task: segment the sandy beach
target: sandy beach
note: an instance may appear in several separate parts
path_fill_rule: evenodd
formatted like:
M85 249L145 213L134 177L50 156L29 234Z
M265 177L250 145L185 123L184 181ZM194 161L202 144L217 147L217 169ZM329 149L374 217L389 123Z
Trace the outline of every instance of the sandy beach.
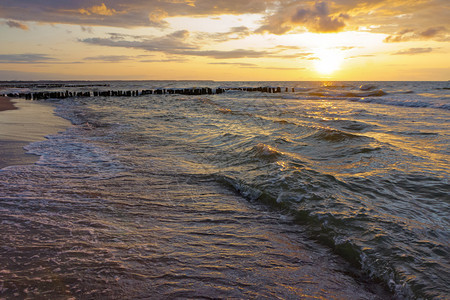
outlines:
M54 115L53 111L54 107L47 103L41 103L23 100L24 99L12 99L5 97L0 97L0 169L12 165L18 165L31 164L37 161L40 157L33 155L27 154L23 147L32 142L43 140L46 135L54 134L67 128L70 124L68 121Z

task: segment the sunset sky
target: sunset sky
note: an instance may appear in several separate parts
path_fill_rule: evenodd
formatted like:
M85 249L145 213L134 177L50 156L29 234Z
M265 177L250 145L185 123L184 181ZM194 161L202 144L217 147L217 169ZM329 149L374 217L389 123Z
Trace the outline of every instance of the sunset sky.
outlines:
M450 80L450 0L366 0L306 1L284 0L274 1L252 0L99 0L0 0L0 80L76 79L87 80L115 79L156 80L168 79L215 80Z

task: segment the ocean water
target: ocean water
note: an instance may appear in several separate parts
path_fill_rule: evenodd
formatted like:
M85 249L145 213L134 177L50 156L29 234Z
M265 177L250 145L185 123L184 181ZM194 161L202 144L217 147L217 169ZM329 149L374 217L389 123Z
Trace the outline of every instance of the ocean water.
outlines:
M352 299L448 299L450 295L449 215L450 207L450 82L250 82L116 81L112 82L64 82L56 86L23 84L8 87L9 91L74 90L134 90L181 87L283 87L282 93L266 93L231 90L219 95L148 95L136 97L95 97L54 100L56 114L71 121L73 125L64 132L26 146L27 151L41 156L35 165L6 167L0 171L0 298L42 297L56 299L83 298L165 299L182 298L228 298L297 299L301 298Z

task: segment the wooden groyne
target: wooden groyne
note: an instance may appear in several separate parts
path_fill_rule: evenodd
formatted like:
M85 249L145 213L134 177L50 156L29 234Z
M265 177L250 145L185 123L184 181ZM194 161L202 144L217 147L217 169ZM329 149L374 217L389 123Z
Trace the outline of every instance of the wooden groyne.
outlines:
M121 90L91 91L68 91L70 90L56 92L54 91L50 92L48 91L24 93L11 93L5 94L3 96L24 98L28 100L62 99L74 97L135 97L154 94L157 95L173 94L188 95L206 95L221 94L228 91L243 91L250 92L273 93L277 93L295 91L293 87L292 89L279 87L251 87L211 88L205 87L203 88L163 88L140 90L129 90L125 91Z

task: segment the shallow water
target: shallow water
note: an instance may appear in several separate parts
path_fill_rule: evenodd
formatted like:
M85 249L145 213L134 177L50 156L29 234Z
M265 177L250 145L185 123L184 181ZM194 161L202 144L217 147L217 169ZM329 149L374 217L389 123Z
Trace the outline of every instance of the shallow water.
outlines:
M1 260L0 295L22 297L26 296L79 297L171 298L182 297L293 298L304 297L385 299L391 297L384 287L397 298L446 298L449 294L449 225L449 140L450 101L447 82L326 82L111 82L109 87L86 87L90 89L146 89L156 87L191 87L283 86L290 90L279 94L235 91L206 96L152 95L129 98L119 97L71 98L57 102L57 113L74 123L66 132L27 146L28 151L42 156L36 165L5 168L0 171Z

